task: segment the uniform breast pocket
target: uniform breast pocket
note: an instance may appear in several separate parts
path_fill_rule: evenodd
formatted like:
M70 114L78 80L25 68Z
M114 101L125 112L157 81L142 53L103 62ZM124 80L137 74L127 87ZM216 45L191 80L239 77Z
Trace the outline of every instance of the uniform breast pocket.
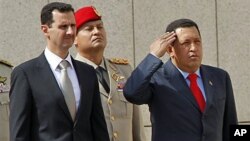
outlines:
M133 105L129 102L127 101L123 94L123 92L119 92L119 97L121 105L123 108L121 109L125 109L120 111L122 115L123 116L128 117L132 117L133 111Z
M8 121L9 117L9 95L6 93L0 93L0 121Z

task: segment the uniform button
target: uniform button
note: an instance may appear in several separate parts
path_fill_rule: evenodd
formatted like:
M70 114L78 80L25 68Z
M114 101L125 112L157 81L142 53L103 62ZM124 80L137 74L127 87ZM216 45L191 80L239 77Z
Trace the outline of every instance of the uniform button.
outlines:
M114 132L113 135L116 139L118 137L118 133L116 132Z
M112 104L112 100L110 98L108 101L109 106L110 105Z
M111 120L114 121L115 119L115 117L113 116L111 116Z

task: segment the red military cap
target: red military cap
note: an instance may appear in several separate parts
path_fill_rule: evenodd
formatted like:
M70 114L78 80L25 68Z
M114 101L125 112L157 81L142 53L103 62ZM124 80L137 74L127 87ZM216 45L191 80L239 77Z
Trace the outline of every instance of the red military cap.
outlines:
M77 10L75 13L76 24L77 30L84 24L90 21L96 20L100 20L101 18L101 16L94 6L86 6L88 7L83 7Z

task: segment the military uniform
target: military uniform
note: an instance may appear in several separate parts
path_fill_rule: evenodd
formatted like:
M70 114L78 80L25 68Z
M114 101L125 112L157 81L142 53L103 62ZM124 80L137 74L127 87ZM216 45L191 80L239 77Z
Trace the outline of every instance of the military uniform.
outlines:
M146 141L143 124L142 115L139 106L129 103L125 98L123 94L123 88L127 78L129 77L132 71L131 67L125 59L103 59L101 66L104 67L104 63L109 77L110 92L108 94L100 82L99 81L99 86L102 103L103 108L106 122L110 138L111 141ZM96 69L97 65L85 58L77 54L76 59L77 60L81 61L93 66Z
M12 69L12 65L9 63L3 60L0 60L0 141L9 141L9 99L10 81L10 77Z

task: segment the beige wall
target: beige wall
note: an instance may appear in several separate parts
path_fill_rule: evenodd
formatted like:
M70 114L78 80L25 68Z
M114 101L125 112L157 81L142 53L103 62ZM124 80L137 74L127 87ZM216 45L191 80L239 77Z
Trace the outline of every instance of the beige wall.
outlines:
M131 63L135 66L147 55L149 46L153 40L164 32L168 23L178 18L190 18L197 22L200 28L203 40L204 54L203 63L219 67L228 71L231 76L237 105L238 115L240 121L250 121L250 108L249 110L250 91L248 81L250 78L249 64L250 56L250 42L249 38L250 28L250 9L249 11L250 4L249 0L192 0L76 0L72 1L64 0L64 2L70 2L77 9L84 5L95 5L102 15L108 35L108 46L106 53L106 57L124 57L129 59ZM5 59L17 65L40 54L43 50L46 44L43 36L40 30L40 11L43 5L53 1L47 0L0 0L0 55L0 59ZM145 125L150 125L149 114L146 106L144 105ZM150 138L150 128L146 128L148 138ZM74 48L72 48L72 55L76 54ZM163 58L166 60L167 56Z

